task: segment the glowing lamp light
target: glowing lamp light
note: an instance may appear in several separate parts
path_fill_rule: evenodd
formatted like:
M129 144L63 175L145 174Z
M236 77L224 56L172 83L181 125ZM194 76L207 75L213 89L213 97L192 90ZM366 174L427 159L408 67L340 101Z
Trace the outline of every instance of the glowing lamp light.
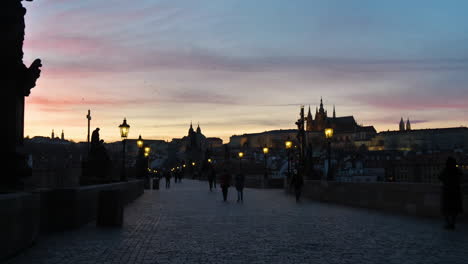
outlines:
M145 146L144 148L144 152L145 154L149 154L151 152L151 148L149 146Z
M334 128L327 128L324 130L325 136L328 140L329 139L333 137L334 130L332 129Z
M264 147L263 149L263 153L266 154L268 154L269 150L269 148L268 147Z
M122 139L126 139L128 136L129 131L130 127L127 123L126 118L124 118L123 123L120 125L119 125L121 136Z
M192 166L195 166L197 164L194 162L192 162Z
M187 167L185 166L187 165L183 164L183 168Z
M212 163L212 159L210 157L208 160L208 163Z
M138 148L140 148L140 150L143 146L144 142L142 138L141 139L141 135L139 135L139 137L136 143L137 143Z
M148 157L149 155L149 153L145 152L144 155L144 157Z
M289 140L287 140L286 142L285 140L285 145L286 149L288 149L292 148L293 144L293 142Z
M243 152L239 152L238 154L239 158L241 158L245 155L244 154Z

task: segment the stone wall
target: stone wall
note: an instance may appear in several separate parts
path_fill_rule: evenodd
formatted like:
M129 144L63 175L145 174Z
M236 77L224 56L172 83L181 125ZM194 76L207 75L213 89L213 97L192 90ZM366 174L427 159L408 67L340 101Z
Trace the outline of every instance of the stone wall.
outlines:
M0 261L31 245L36 238L39 232L39 209L40 211L39 195L30 193L14 193L10 194L0 194Z
M144 191L143 181L139 180L132 181L72 188L52 189L38 189L31 193L0 194L0 260L4 259L31 245L39 233L45 233L53 231L60 231L68 229L77 228L88 223L96 218L98 202L99 192L104 190L121 189L124 196L123 199L126 205L139 197Z
M329 202L346 205L360 207L383 210L393 212L419 216L440 217L440 186L433 184L403 183L357 183L331 182L311 181L307 180L304 185L303 192L304 197L323 202ZM464 196L464 210L465 214L461 216L465 221L467 220L468 206L468 185L462 187Z
M125 205L134 200L144 192L143 180L132 181L98 185L85 186L77 188L51 189L38 190L41 198L41 232L57 231L80 227L96 218L98 202L99 192L103 190L121 189L123 192Z

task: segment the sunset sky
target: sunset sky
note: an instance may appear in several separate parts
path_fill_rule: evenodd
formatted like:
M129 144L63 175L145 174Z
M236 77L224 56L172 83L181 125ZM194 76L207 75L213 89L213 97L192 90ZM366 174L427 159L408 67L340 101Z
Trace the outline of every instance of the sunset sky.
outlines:
M29 9L26 18L25 62L28 66L38 56L44 64L40 79L27 100L25 136L49 136L53 128L58 135L63 129L67 138L77 141L86 141L87 122L86 115L89 108L92 112L92 129L99 126L101 137L108 142L120 140L118 126L125 116L130 126L130 136L165 140L186 135L190 121L199 122L205 136L228 139L230 135L277 129L294 128L301 104L310 105L314 111L322 96L329 113L336 104L337 116L354 115L358 123L375 126L378 131L397 129L400 118L410 118L413 128L456 127L468 124L468 1L454 1L298 0L239 0L167 1L145 0L37 0L23 3Z

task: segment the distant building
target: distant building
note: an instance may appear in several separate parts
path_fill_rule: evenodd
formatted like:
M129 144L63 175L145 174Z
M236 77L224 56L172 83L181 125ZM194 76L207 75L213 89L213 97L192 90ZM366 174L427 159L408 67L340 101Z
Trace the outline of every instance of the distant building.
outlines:
M315 118L313 118L310 107L306 118L306 132L307 144L318 145L322 145L324 141L324 128L334 128L333 146L339 148L359 146L368 143L377 133L373 126L364 126L358 125L353 116L349 116L337 117L334 106L332 117L328 117L327 111L323 108L323 101L321 98L319 107L316 108ZM273 148L284 148L284 143L288 138L293 141L296 141L297 129L287 129L285 130L275 130L262 132L231 136L229 143L230 147L237 148L243 147L258 148L266 146Z
M409 129L397 131L388 131L379 133L367 143L368 145L368 149L374 151L390 150L409 151L417 151L421 152L430 151L445 151L458 150L468 152L468 127L456 127L454 128L419 129Z

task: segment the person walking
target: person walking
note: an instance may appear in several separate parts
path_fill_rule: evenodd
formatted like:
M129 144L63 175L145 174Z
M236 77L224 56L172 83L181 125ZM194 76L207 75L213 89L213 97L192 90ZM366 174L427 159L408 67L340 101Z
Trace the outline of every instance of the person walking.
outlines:
M170 187L170 181L171 175L169 171L165 171L165 177L166 189L169 189Z
M228 189L230 185L231 180L231 176L226 169L224 169L220 179L220 184L222 191L223 196L223 200L226 202L227 201Z
M293 176L292 181L291 183L294 189L295 194L296 198L296 202L299 202L300 200L301 193L303 184L304 183L303 180L302 175L301 175L295 171L294 175Z
M462 173L456 166L456 160L452 157L448 157L445 167L439 177L440 181L442 182L441 203L441 210L446 222L445 229L455 229L456 219L457 215L463 212L462 196L461 191L461 183Z
M245 178L244 174L240 173L236 175L235 180L235 185L237 192L238 195L237 202L243 202L243 190L245 182Z
M214 182L215 182L216 173L214 168L210 168L212 169L208 172L208 179L210 191L212 191Z

